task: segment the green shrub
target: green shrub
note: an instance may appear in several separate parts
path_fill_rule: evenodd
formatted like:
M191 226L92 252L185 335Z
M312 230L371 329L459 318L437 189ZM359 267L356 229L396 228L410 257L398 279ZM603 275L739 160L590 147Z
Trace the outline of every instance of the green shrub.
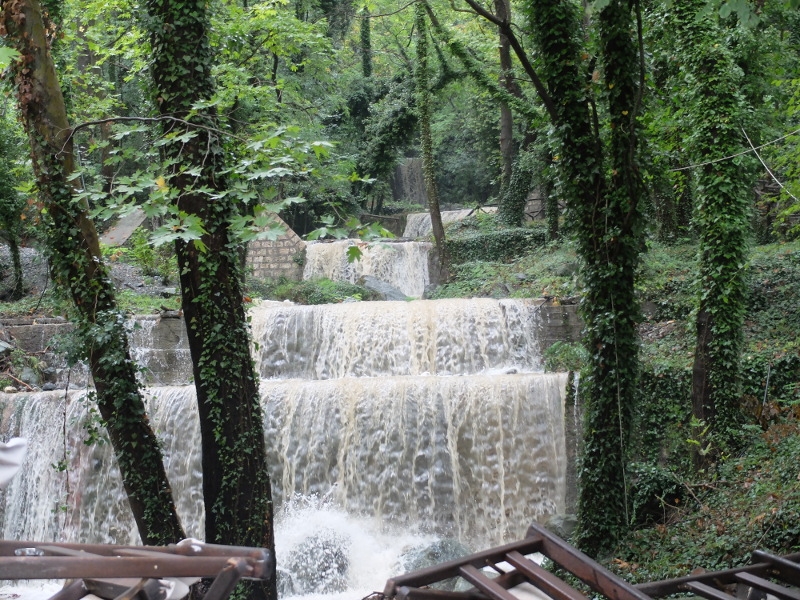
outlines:
M362 286L340 281L334 281L327 279L317 279L305 281L294 281L284 278L280 278L276 280L248 280L247 289L250 295L278 301L288 300L299 304L314 305L320 304L339 303L347 299L358 300L379 300L379 294Z
M452 262L456 264L471 261L488 261L507 262L530 252L534 249L546 244L546 229L539 227L532 228L514 228L486 231L481 231L449 236L446 243Z
M574 343L558 341L550 346L543 354L544 368L546 372L559 372L570 371L579 372L588 361L588 353L581 343Z

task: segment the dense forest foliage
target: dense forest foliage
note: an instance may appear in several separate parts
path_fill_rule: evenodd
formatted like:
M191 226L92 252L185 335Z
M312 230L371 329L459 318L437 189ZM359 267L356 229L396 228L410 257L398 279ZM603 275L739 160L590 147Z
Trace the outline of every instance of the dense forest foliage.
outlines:
M5 0L1 58L6 67L0 140L0 234L16 258L16 247L81 237L57 218L61 201L103 228L108 220L141 206L153 225L150 242L176 248L186 313L197 318L196 381L219 380L214 326L232 313L230 328L243 322L239 243L281 233L271 216L277 212L298 234L316 236L376 235L381 217L432 208L434 235L453 278L435 294L475 293L477 287L506 268L500 263L475 278L488 247L514 256L490 257L507 264L548 241L569 268L569 277L541 286L551 296L579 295L585 328L584 348L563 350L581 366L587 417L578 534L580 546L594 555L610 552L633 524L651 521L653 496L663 500L688 472L702 473L740 451L754 427L796 417L797 331L784 323L780 345L753 348L753 290L762 290L768 303L778 302L767 267L749 266L751 246L772 243L792 245L800 232L800 61L800 11L785 0L594 0L411 1L291 0L129 3L125 0L48 0L42 4L44 29L63 97L64 125L46 131L30 81L35 59L23 43L23 0ZM662 317L686 322L679 344L692 365L640 361L641 301L664 302L642 287L643 257L656 248L687 249L685 280L663 281L661 291L680 291L674 307L656 306ZM434 225L440 208L499 205L497 221L469 223L485 235L479 249L450 240ZM229 394L253 396L252 371L244 347L230 349L243 391L209 388L207 396L224 407ZM526 198L539 197L548 227L521 232ZM658 455L676 436L688 439L678 476ZM2 268L11 299L23 293L17 258ZM416 168L427 194L400 193L403 178ZM752 384L765 378L782 387L754 413L761 390ZM68 280L92 280L89 266L79 275L76 260L62 265ZM208 280L225 281L225 300L208 300ZM90 310L82 317L95 336L104 316ZM60 200L45 193L56 172L63 177ZM44 160L67 150L75 160L68 167ZM234 435L238 423L215 424L214 435ZM219 540L242 540L221 521ZM227 480L216 483L221 499L238 485ZM799 542L796 526L783 541L790 547ZM644 401L673 412L649 413ZM643 431L675 434L643 439ZM51 257L70 252L55 245ZM269 543L271 530L257 534Z

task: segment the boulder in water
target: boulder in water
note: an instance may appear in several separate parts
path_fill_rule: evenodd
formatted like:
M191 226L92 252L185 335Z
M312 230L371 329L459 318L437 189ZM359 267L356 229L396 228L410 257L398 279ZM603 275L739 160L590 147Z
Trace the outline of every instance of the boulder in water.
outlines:
M279 583L281 587L296 594L327 593L346 591L348 583L349 553L350 540L333 530L327 530L308 537L290 552L284 563Z
M387 300L399 300L404 301L408 298L403 292L386 282L382 281L371 275L365 275L359 279L359 284L381 295L382 299Z
M577 516L572 514L560 515L557 514L550 517L544 525L548 530L565 540L567 540L571 537L577 526Z
M413 571L459 558L472 552L457 540L450 538L445 538L432 543L413 547L402 554L399 560L402 571L407 572ZM452 578L447 580L433 584L429 587L446 591L455 591L458 583L458 578Z

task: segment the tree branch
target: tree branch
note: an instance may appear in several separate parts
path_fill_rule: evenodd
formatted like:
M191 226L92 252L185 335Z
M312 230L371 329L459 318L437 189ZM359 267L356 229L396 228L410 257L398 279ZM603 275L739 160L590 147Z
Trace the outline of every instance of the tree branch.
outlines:
M529 60L521 44L515 35L509 22L499 19L493 14L485 9L475 0L465 0L470 7L480 16L494 24L499 28L502 34L506 36L509 42L525 71L531 80L551 119L554 120L558 117L555 105L544 84L539 77ZM430 8L428 9L429 15L431 14ZM431 19L435 18L431 15Z
M156 123L166 121L172 121L186 126L192 128L205 130L214 133L232 138L245 143L248 141L243 138L217 128L187 121L187 120L166 115L167 116L151 117L117 116L96 120L83 122L71 128L61 149L58 154L63 153L68 143L78 131L92 126L118 122L133 122Z

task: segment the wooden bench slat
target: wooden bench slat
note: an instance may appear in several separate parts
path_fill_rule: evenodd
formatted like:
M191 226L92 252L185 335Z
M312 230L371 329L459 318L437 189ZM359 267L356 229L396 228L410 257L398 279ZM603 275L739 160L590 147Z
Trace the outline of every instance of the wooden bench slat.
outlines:
M586 600L586 596L520 553L516 552L511 552L506 555L507 561L523 574L535 587L556 600Z
M700 582L690 582L685 585L688 589L709 600L734 600L733 596L719 589Z
M515 596L492 579L483 574L474 566L468 564L461 567L460 573L463 578L490 597L496 600L518 600Z
M800 600L800 590L785 587L773 582L745 572L736 574L736 579L741 582L749 586L766 592L783 600Z

